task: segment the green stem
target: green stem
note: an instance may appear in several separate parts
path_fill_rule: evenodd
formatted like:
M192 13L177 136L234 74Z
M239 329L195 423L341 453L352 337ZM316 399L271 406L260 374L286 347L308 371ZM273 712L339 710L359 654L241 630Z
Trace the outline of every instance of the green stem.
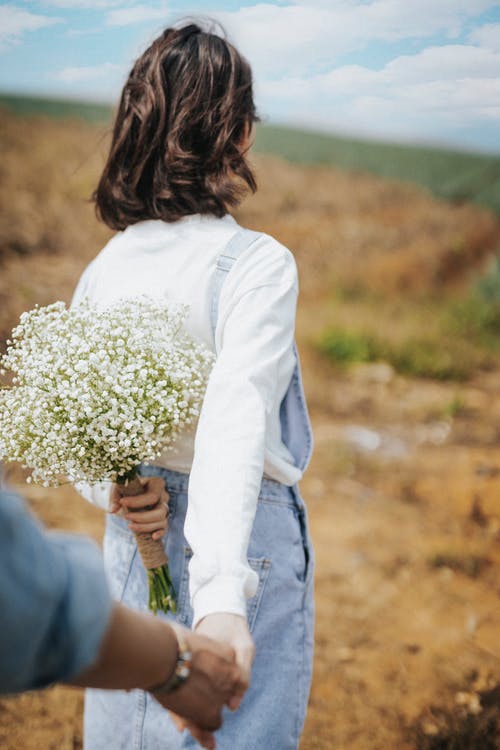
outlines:
M175 613L177 609L176 598L175 592L167 565L158 568L147 570L149 593L149 608L155 615L158 610L166 613L169 612Z

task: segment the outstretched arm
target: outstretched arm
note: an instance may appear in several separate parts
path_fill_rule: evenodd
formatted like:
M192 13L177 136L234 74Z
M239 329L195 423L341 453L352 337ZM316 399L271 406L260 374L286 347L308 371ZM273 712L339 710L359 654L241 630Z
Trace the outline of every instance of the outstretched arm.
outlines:
M2 614L2 638L0 642L0 692L16 692L45 686L56 681L85 686L121 689L139 688L152 689L164 682L173 672L178 654L177 637L169 625L148 615L141 615L112 602L106 584L100 554L93 543L75 535L46 534L17 496L0 491L0 610ZM162 704L191 720L190 728L207 748L214 746L210 731L220 726L222 706L246 687L234 662L234 651L189 632L186 636L192 655L192 669L188 680L174 692L157 696Z

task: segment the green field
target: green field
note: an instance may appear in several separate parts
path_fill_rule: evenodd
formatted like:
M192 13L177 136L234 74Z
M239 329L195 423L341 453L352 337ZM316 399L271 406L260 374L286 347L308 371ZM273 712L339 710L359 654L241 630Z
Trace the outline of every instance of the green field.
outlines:
M474 201L500 213L500 156L491 156L427 147L392 144L337 137L329 135L267 125L259 128L256 140L256 148L261 151L278 154L291 161L302 163L329 164L351 170L367 171L390 178L411 181L423 186L439 197L455 202Z
M260 152L277 154L295 163L328 164L350 170L366 171L390 178L414 182L426 188L439 197L455 202L473 201L491 209L500 215L500 156L474 154L437 148L391 144L340 137L283 127L267 125L260 125L257 130L255 149ZM90 122L107 122L111 116L111 107L101 104L25 97L0 94L0 105L23 115L32 114L43 114L55 117L81 118Z

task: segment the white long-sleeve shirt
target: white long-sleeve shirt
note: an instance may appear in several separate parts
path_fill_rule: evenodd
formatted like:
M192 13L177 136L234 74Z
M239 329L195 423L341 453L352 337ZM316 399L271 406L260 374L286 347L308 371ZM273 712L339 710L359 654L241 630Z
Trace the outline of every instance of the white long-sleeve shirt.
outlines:
M293 338L298 287L296 265L291 253L271 236L263 235L242 254L227 277L221 292L214 347L210 318L213 277L218 256L240 227L230 215L220 218L192 215L173 223L151 220L140 222L115 235L83 273L74 295L73 305L86 297L100 308L124 298L147 294L190 306L185 328L194 338L216 353L217 359L210 376L198 425L177 438L175 451L167 451L155 463L166 468L190 474L185 536L194 553L190 565L190 592L195 624L204 616L216 611L246 615L246 598L254 595L259 580L247 563L247 550L263 474L291 487L302 475L281 439L279 408L294 369ZM84 498L107 510L109 504L109 483L92 486L79 485Z

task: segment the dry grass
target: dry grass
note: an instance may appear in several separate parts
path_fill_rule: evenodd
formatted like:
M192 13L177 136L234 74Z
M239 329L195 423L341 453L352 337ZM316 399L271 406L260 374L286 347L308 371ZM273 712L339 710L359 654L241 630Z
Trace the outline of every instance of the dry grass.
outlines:
M396 343L432 330L438 336L436 318L439 302L460 294L498 245L499 219L478 207L448 205L411 186L332 169L292 166L276 158L256 158L261 189L236 214L241 223L270 232L293 250L298 262L302 289L298 322L307 392L314 422L317 449L301 488L309 506L317 559L316 591L317 613L315 677L301 750L497 750L499 657L500 494L498 363L461 384L401 377L386 365L367 363L339 371L312 344L330 326L373 331ZM109 235L95 220L88 199L98 174L103 152L103 132L94 126L43 119L18 119L5 115L0 118L2 149L0 239L0 338L5 337L23 308L68 297L81 271ZM57 687L49 692L0 701L0 743L5 750L81 747L81 692ZM66 488L56 491L24 487L32 507L49 525L81 531L100 538L103 516ZM477 693L485 711L472 714L456 693ZM367 450L358 438L367 434L375 447ZM22 475L15 469L11 479L21 488ZM471 678L488 674L488 684Z
M372 175L343 172L335 168L305 167L300 168L271 157L256 159L261 190L246 201L239 215L249 224L271 232L294 251L302 272L302 289L306 293L310 290L315 293L326 285L384 293L405 292L418 293L441 290L455 280L463 283L464 273L480 266L483 258L496 248L500 238L498 219L491 213L471 205L455 206L435 199L426 191L404 183L383 180Z

